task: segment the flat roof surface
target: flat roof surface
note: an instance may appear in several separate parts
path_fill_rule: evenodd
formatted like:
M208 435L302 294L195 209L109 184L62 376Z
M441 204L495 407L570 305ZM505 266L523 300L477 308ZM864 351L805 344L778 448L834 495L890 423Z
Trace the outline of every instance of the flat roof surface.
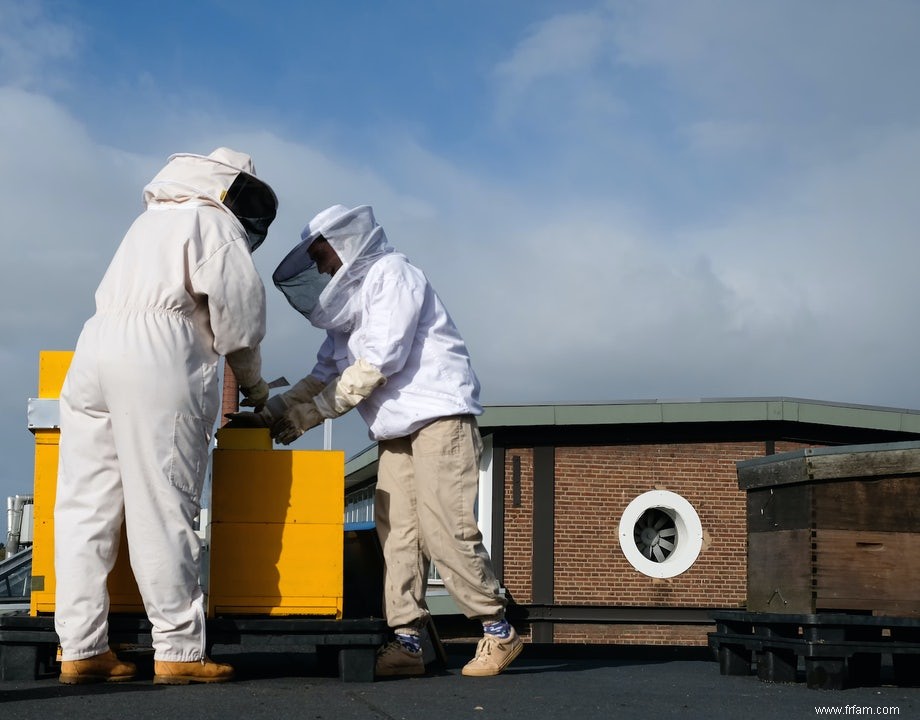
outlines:
M722 676L715 661L663 648L640 652L583 646L529 646L504 674L491 678L462 678L459 670L473 653L473 645L448 643L448 669L428 676L363 683L344 683L337 678L311 676L309 654L275 653L221 654L216 646L213 656L236 664L238 680L223 685L157 686L149 678L121 684L63 686L54 678L31 681L0 681L0 706L4 717L20 720L47 720L51 718L190 718L206 720L305 718L312 720L453 720L459 718L498 720L652 718L656 720L705 718L712 720L810 718L820 714L854 714L852 708L873 708L869 714L920 717L920 689L885 686L829 691L809 689L805 684L774 684L761 681L755 676ZM697 656L709 650L696 647Z

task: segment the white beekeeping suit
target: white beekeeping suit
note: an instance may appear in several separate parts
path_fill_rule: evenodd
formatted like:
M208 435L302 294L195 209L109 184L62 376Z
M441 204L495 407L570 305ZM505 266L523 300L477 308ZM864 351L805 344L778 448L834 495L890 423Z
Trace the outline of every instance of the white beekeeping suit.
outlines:
M202 660L205 652L205 608L199 581L199 541L193 529L208 459L208 449L221 399L218 377L218 360L225 355L244 393L261 404L268 392L261 378L260 344L265 332L265 290L250 253L262 241L278 207L274 191L256 177L250 156L221 147L209 156L182 154L173 156L144 190L146 209L130 227L95 293L96 311L83 327L61 394L61 439L55 520L56 605L55 619L65 661L89 658L108 651L106 579L115 562L121 524L125 520L132 568L151 623L156 660L184 662Z
M379 676L418 675L425 673L419 631L430 618L425 599L429 562L435 562L450 594L465 616L483 621L483 637L472 660L460 672L468 676L498 675L522 651L522 642L504 616L506 605L474 515L483 445L475 417L482 413L478 384L464 340L423 272L390 246L369 205L351 209L338 205L319 213L303 231L300 243L282 262L273 275L274 282L313 325L328 331L309 376L282 397L281 417L277 420L275 403L267 405L272 437L285 445L326 418L336 418L356 406L368 425L371 439L378 441L378 468L374 507L375 526L384 557L384 612L395 639L378 651L374 673Z
M370 438L378 441L407 435L437 418L483 412L478 397L480 388L464 342L441 300L422 271L389 245L383 228L376 223L371 206L359 206L351 210L338 204L317 215L303 231L301 243L283 260L273 275L273 281L295 307L315 326L327 330L327 336L318 353L316 364L310 374L315 386L326 389L313 396L321 419L339 416L355 405L368 425ZM343 263L332 278L322 276L306 251L319 236L328 241Z

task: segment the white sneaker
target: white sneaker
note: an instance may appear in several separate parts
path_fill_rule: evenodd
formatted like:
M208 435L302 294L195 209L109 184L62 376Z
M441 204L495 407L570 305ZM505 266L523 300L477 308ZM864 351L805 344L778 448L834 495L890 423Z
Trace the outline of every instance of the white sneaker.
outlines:
M479 642L474 658L463 667L461 675L468 676L482 677L498 675L519 655L523 648L523 643L512 627L508 638L503 639L493 635L486 634Z

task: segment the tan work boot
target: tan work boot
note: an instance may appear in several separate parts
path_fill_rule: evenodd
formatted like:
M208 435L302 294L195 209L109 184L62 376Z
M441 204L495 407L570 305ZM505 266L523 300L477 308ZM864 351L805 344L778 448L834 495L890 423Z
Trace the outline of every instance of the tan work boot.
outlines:
M487 634L479 641L475 657L462 668L462 675L467 676L483 677L498 675L519 655L524 645L515 631L512 627L508 638L503 639Z
M233 667L228 664L217 663L208 658L203 658L202 660L181 662L154 660L154 684L184 685L191 683L213 683L229 681L234 677Z
M120 661L113 652L110 650L95 656L84 659L68 661L62 661L59 682L66 684L82 684L102 682L120 682L132 680L136 674L136 666L132 663Z
M425 674L425 668L422 651L413 652L399 642L394 640L378 650L375 663L375 675L379 677L406 676L416 676Z

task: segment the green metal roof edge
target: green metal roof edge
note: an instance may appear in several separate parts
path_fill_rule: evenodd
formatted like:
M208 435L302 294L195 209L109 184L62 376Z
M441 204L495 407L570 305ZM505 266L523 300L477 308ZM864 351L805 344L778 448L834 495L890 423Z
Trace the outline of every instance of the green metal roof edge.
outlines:
M803 399L778 397L774 398L743 398L680 400L642 400L630 402L540 405L488 405L479 420L480 428L580 425L693 422L786 421L912 432L920 432L920 411L884 407L827 402Z
M378 447L376 443L361 451L347 460L345 466L345 470L346 486L351 487L364 481L372 477L376 474L376 463L378 459Z
M920 433L920 410L849 404L794 398L773 397L769 398L706 398L695 400L642 400L600 403L488 405L477 421L484 432L501 427L521 427L714 422L785 421ZM374 443L346 461L345 473L349 486L354 486L376 473L377 447Z

